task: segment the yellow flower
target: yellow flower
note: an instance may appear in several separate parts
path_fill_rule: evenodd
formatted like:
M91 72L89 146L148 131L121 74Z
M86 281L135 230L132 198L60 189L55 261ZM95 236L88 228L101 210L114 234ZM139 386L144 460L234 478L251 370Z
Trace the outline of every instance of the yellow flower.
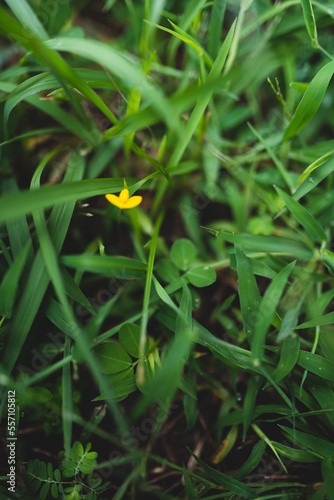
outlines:
M142 196L133 196L129 198L129 190L125 188L121 192L118 197L117 196L113 194L109 194L105 195L106 199L112 204L120 208L121 209L129 209L133 208L137 206L141 203L142 199Z

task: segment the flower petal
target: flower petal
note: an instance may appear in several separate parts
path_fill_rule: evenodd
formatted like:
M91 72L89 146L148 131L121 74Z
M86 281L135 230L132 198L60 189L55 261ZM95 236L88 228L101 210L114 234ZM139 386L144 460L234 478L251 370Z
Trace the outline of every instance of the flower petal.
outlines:
M119 198L121 202L122 203L126 203L129 198L129 190L125 188L125 189L122 190L119 196Z
M119 197L113 194L106 194L105 197L110 203L120 208L123 208L123 203L121 202Z
M130 198L124 203L124 208L131 209L129 208L133 208L139 205L142 201L142 196L134 196Z

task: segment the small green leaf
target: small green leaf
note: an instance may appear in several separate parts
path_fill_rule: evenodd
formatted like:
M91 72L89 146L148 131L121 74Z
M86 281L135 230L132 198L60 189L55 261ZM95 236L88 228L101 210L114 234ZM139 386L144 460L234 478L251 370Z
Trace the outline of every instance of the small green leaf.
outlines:
M190 269L186 274L187 278L191 284L197 287L204 287L209 286L216 281L216 274L213 268L209 266L199 266Z
M50 483L45 483L42 487L40 492L39 495L40 500L45 500L47 498L50 487Z
M179 272L178 270L172 262L168 259L161 259L155 267L155 271L160 278L166 283L170 283L176 280L179 276Z
M111 374L119 372L126 369L131 365L132 361L130 357L121 345L114 341L107 341L98 345L93 351L96 357L100 367L101 372L107 374Z
M59 469L55 469L54 472L55 479L59 482L61 481L61 474Z
M55 484L54 482L51 486L51 494L53 498L57 499L59 498L58 494L58 490L56 482Z
M40 464L40 475L42 479L46 479L47 477L47 473L46 466L45 462L41 461Z
M130 393L135 391L137 387L136 387L133 367L129 367L128 369L104 377L105 384L110 387L110 390L101 394L101 395L92 400L94 401L98 401L111 399L116 401L120 401L126 398Z
M173 245L170 252L171 258L178 268L184 271L189 268L193 261L195 257L196 253L196 249L194 245L190 240L183 238L176 240Z
M77 441L73 444L72 450L71 450L73 454L73 459L79 458L83 456L84 454L84 449L81 443Z
M119 338L120 342L125 349L131 357L139 358L147 355L148 349L147 342L145 345L144 351L140 353L140 327L135 324L131 323L125 323L120 329L119 334Z

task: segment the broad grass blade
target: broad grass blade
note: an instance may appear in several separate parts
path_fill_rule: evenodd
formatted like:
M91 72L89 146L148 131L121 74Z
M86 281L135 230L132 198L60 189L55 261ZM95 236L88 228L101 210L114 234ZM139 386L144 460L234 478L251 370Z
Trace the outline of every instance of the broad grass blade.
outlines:
M293 199L298 200L314 189L317 185L334 171L334 157L332 157L321 165L312 173L312 177L310 176L304 180L302 184L301 184L293 195Z
M102 195L109 193L115 193L120 191L124 188L124 183L123 179L112 178L114 179L105 179L85 180L67 183L63 183L58 185L41 187L38 191L34 192L28 190L2 196L0 200L0 222L4 222L32 212L37 209L42 209L49 208L57 204L73 202L93 196ZM128 185L134 185L131 180Z
M318 109L321 103L334 72L334 62L330 62L321 69L311 81L300 102L283 136L283 141L286 141L294 136L307 125Z
M21 277L22 272L26 263L27 256L30 248L29 242L16 259L12 266L8 270L4 276L0 288L0 315L9 318L12 316L12 312L16 296L18 291L18 287L19 281Z
M303 323L297 326L296 325L296 329L312 328L318 326L330 325L333 324L334 320L334 311L323 316L318 317Z
M261 440L257 442L248 458L241 467L237 473L236 478L241 479L249 475L259 464L261 460L267 445L266 445L265 441L261 439Z
M31 326L39 309L49 283L49 278L41 251L39 251L36 256L19 302L12 324L10 326L10 332L3 356L3 366L10 372L13 368L28 334ZM56 252L59 253L64 241L67 232L74 208L74 202L65 205L56 207L52 212L49 221L49 230L53 237ZM76 168L69 168L64 179L64 184L71 180L78 180L83 176L84 170L83 158L78 166L76 155L72 160L76 163ZM34 193L28 191L27 194L34 195Z
M298 223L302 225L309 236L313 243L327 241L327 237L323 229L319 223L307 209L301 205L282 190L278 187L274 186L276 190Z
M281 296L296 261L293 261L281 270L275 277L266 291L260 305L256 321L255 331L251 346L253 362L257 365L260 364L264 352L265 338L269 327L271 323Z
M238 276L239 294L240 304L245 331L249 342L251 342L254 332L255 324L255 320L260 302L260 296L254 274L249 260L242 248L235 246L236 254Z
M333 382L334 382L334 362L327 359L321 356L305 351L300 351L297 362L301 367L317 375L321 378L324 378Z
M247 499L254 499L258 497L257 493L248 486L230 476L210 467L192 452L189 450L192 455L200 466L209 477L225 488L229 491L242 498Z
M5 0L7 4L20 22L23 26L27 26L34 35L42 40L45 40L49 38L49 36L44 27L26 0L19 0L21 1L13 0Z
M259 251L279 253L290 255L299 259L308 261L312 259L313 254L312 250L307 247L302 243L298 241L290 239L272 236L267 236L247 234L239 234L229 233L225 231L218 231L206 228L211 233L228 242L233 243L247 249Z
M300 348L300 340L297 334L292 334L285 340L282 346L279 362L275 370L272 374L272 378L277 382L278 382L289 374L292 370L296 363L298 359Z
M329 459L334 460L334 444L330 442L316 436L280 425L281 428L289 435L291 440L300 446L305 447L321 455L325 458Z

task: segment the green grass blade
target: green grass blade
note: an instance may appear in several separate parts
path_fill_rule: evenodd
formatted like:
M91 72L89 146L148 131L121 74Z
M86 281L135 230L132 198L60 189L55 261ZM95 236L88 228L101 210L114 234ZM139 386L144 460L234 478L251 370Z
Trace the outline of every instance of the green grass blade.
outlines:
M298 185L301 185L303 181L309 177L312 172L313 172L322 165L325 161L333 156L334 152L334 150L329 151L325 153L325 154L318 158L308 166L300 176L298 180Z
M88 120L88 123L83 123L51 101L40 100L36 94L27 98L26 101L44 113L50 116L62 125L63 125L65 129L71 132L93 146L98 145L101 141L101 135L93 122Z
M296 363L298 359L300 348L300 340L297 334L291 334L288 338L284 340L281 351L280 355L280 359L278 364L275 370L271 375L274 381L278 382L289 374L292 370Z
M179 313L179 309L178 308L165 290L155 277L153 275L153 281L155 288L156 291L160 299L178 314Z
M256 321L255 321L260 301L260 296L257 285L250 262L242 248L235 246L236 254L238 276L240 304L244 326L249 343L253 337Z
M31 267L31 271L28 278L19 301L13 321L10 326L10 333L3 356L3 366L10 372L13 368L28 334L46 292L49 281L41 251L39 250ZM52 211L49 221L49 228L57 253L59 253L64 241L72 215L74 208L74 203L69 203L65 206L59 206ZM82 159L79 165L77 155L72 155L63 183L67 183L70 180L77 180L83 176ZM74 164L76 168L72 168ZM33 194L33 192L27 192Z
M266 448L266 444L264 440L261 440L257 442L248 458L243 464L237 473L236 478L238 479L242 479L250 474L259 464Z
M12 316L12 312L15 300L18 290L18 286L21 275L24 267L26 263L28 253L30 249L30 245L29 242L16 259L12 266L8 270L4 276L0 288L0 315L9 318Z
M157 399L161 401L170 403L171 400L180 383L182 377L182 373L184 365L187 360L194 337L189 331L184 331L183 334L176 337L162 363L162 367L157 374L151 383L147 395L140 400L132 413L133 419L137 418Z
M191 25L191 24L196 16L201 10L206 2L206 0L191 0L188 4L179 21L179 26L182 30L187 31ZM180 43L179 39L176 38L172 40L167 49L168 51L168 60L170 65L174 67L175 55Z
M327 241L327 237L323 229L319 223L308 210L287 194L278 187L274 186L279 195L282 199L298 223L302 225L305 230L308 234L313 243L317 242L321 243Z
M289 459L298 462L315 462L320 460L321 456L317 454L306 450L302 450L291 448L276 441L272 441L273 445L280 454Z
M199 99L185 127L181 134L167 166L177 165L181 159L184 152L188 145L205 110L205 109L209 102L213 92L208 89L203 96ZM230 29L228 34L211 69L210 73L207 79L207 83L210 83L218 78L223 68L233 40L235 25L235 21Z
M321 466L323 479L324 479L323 487L321 490L321 492L325 491L327 495L328 500L333 500L334 498L334 470L333 461L333 457L332 459L328 459L322 462Z
M78 255L62 256L61 261L64 265L75 269L92 273L102 274L103 275L122 279L135 279L144 276L147 269L147 265L140 261L126 257L121 257L105 256L86 254L80 254Z
M175 31L172 30L148 21L145 22L160 29L161 30L166 32L174 36L179 39L195 51L199 57L203 57L203 59L210 68L212 67L212 62L211 57L207 53L203 47L191 36L180 28L175 24L169 21L173 27Z
M67 295L75 301L82 306L93 315L95 315L96 311L84 294L78 285L70 274L66 269L62 267L61 269L62 277L66 291Z
M55 362L51 365L45 369L38 372L25 381L25 385L28 387L33 385L45 379L62 367L66 364L71 362L72 360L72 356L70 355L67 357L65 357L57 362Z
M26 0L20 0L19 2L16 0L5 0L7 4L20 22L23 26L27 26L30 32L40 39L45 40L49 38L49 36L44 27Z
M318 184L333 172L334 168L334 158L332 157L321 165L313 172L312 177L306 178L293 195L293 199L298 200L314 189Z
M317 30L315 18L312 5L311 0L301 0L301 3L304 16L305 24L308 32L311 39L312 45L314 48L318 48L318 43Z
M25 215L23 215L15 219L7 222L7 229L10 245L11 252L13 257L14 261L19 257L24 249L29 242L30 246L31 244L29 253L33 256L33 248L28 225ZM3 191L5 192L18 193L18 188L15 179L9 179L3 182Z
M243 441L245 441L247 431L251 422L253 417L257 394L263 382L263 378L258 374L254 374L249 380L244 400L243 409Z
M293 429L280 425L281 428L289 435L291 440L301 447L305 447L310 449L310 450L322 455L324 457L329 459L334 460L334 444L330 442L316 436L309 434Z
M225 488L229 491L242 498L247 499L254 499L258 497L257 493L252 489L248 486L228 475L216 470L209 466L198 457L194 453L189 450L192 455L200 466L208 476L218 484Z
M209 54L213 57L217 57L217 50L220 44L220 39L221 35L224 16L227 4L227 0L214 0L211 9L209 29L208 50Z
M66 363L63 367L62 382L62 420L63 426L64 444L64 448L66 456L69 456L70 451L71 447L72 437L72 421L73 405L72 382L71 367L70 363ZM65 341L64 354L63 359L67 359L71 352L71 342L70 338L66 335Z
M271 279L274 278L277 273L277 272L258 260L247 256L249 262L254 275L256 275L266 277ZM230 265L231 269L237 269L237 263L236 254L231 253L230 256ZM262 255L265 256L265 254Z
M268 143L256 130L249 122L248 126L260 142L266 149L268 154L273 161L289 189L292 193L294 190L294 184L289 172L287 172L285 167Z
M6 33L17 41L27 50L32 52L43 64L51 69L59 79L65 91L67 90L62 83L64 81L70 83L73 87L77 89L109 118L112 123L117 123L117 119L102 100L98 96L76 73L62 58L56 51L52 50L42 43L39 39L34 37L28 32L13 18L2 8L0 8L0 26ZM75 101L72 100L75 106Z
M154 263L160 228L164 217L164 212L161 212L155 224L154 230L150 245L150 249L147 267L146 270L146 276L144 293L142 311L142 315L140 329L140 348L143 352L147 341L147 327L149 316L149 310L151 289L153 277L153 273Z
M296 329L312 328L318 326L322 326L329 325L333 324L334 320L334 312L332 312L327 314L313 319L296 326Z
M48 73L41 73L26 80L14 88L14 89L9 95L5 105L4 116L4 122L6 125L9 117L12 110L23 100L34 94L47 90L58 89L60 84L59 79L55 75ZM78 78L79 78L87 85L99 86L104 85L110 88L111 82L102 80L103 77L106 78L105 74L99 71L91 71L77 70L76 73ZM65 87L73 88L73 85L67 83ZM112 121L113 123L117 122L115 116Z
M113 74L125 81L126 85L130 88L136 87L140 90L142 97L146 104L152 105L160 117L165 120L169 127L174 130L178 130L179 122L177 118L170 108L168 101L160 88L152 84L138 66L133 64L120 53L110 46L98 41L91 40L60 37L55 40L49 40L45 43L46 47L53 48L62 51L70 52L91 60L105 67Z
M193 328L197 336L197 343L205 347L209 348L218 359L221 359L225 362L230 362L237 366L251 371L252 372L258 372L257 367L255 367L251 359L251 352L249 351L217 338L195 320L193 320Z
M312 251L302 243L298 241L290 239L278 237L247 234L235 234L222 231L218 231L207 228L206 229L213 234L226 241L243 247L251 250L278 253L294 256L302 260L311 260L313 255Z
M2 196L0 200L0 222L11 220L23 215L30 213L35 210L49 208L57 204L73 202L94 196L120 192L124 186L124 179L114 178L112 179L103 179L85 180L58 185L41 187L38 191L32 192L28 190ZM130 179L127 186L131 186L135 183Z
M330 410L326 413L325 417L327 421L331 426L334 430L334 393L328 383L321 379L317 377L313 377L310 380L310 388L314 397L319 403L321 408L325 410Z
M275 314L276 309L285 286L296 261L293 261L281 270L272 281L265 293L260 305L257 317L255 331L252 341L252 358L255 365L259 365L261 361L264 352L265 338L269 327Z
M321 378L324 378L333 382L334 382L334 362L327 359L321 356L305 351L300 351L297 362L301 367L317 375Z
M321 69L311 81L300 102L283 136L283 142L291 138L304 128L314 115L318 109L321 103L334 72L334 62L331 62L321 68Z
M6 100L4 112L4 122L6 127L10 113L13 109L22 101L26 98L34 94L57 87L59 87L59 80L55 78L55 76L48 73L41 73L30 78L26 80L16 87L9 95L7 100Z
M19 141L26 138L37 136L60 133L64 133L66 130L65 128L55 127L50 127L48 128L38 129L23 133L23 134L18 135L13 138L0 143L0 148L6 145L16 141Z

